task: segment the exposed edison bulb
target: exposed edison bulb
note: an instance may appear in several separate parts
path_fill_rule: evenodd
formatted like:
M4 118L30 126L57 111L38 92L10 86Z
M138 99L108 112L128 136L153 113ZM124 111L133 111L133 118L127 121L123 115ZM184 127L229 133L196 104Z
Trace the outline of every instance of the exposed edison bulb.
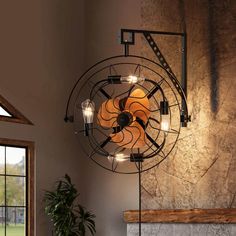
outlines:
M141 77L138 77L134 75L128 75L130 76L122 77L120 79L121 83L127 83L132 84L141 83L145 81L145 78Z
M84 110L84 115L87 117L91 117L93 115L93 111L91 107L86 107Z
M117 161L118 162L123 162L129 160L129 156L125 154L121 153L117 153L114 155L109 155L108 158L109 161L113 162L113 160Z
M95 106L94 102L89 99L86 99L83 103L82 101L81 107L82 105L82 111L85 125L86 124L93 123L93 119L94 115Z
M169 131L170 127L170 119L169 115L161 115L161 130L165 131Z

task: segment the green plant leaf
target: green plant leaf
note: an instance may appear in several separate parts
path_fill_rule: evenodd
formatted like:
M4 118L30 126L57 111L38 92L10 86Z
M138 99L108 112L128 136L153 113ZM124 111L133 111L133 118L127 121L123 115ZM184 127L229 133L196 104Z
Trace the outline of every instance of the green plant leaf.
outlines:
M84 236L87 230L92 234L90 235L95 235L96 230L95 227L95 215L88 211L82 206L78 202L78 197L79 195L77 190L73 184L72 185L71 179L69 175L65 174L64 178L56 182L54 191L45 191L44 199L45 205L45 212L51 219L53 223L54 227L54 231L57 236Z

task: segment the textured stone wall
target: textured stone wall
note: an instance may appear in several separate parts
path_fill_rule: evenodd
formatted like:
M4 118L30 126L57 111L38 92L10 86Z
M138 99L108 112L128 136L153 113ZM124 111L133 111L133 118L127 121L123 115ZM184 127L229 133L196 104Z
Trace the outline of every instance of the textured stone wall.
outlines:
M149 224L144 224L142 227L142 235L147 236L191 236L225 236L235 236L236 234L236 225L230 224L232 225L216 224L167 224L169 223L161 224L157 224L147 223ZM138 236L138 224L128 224L127 229L127 236Z
M142 25L144 29L170 31L182 31L186 22L188 38L188 102L192 121L188 128L183 128L176 148L166 160L158 167L144 174L142 178L142 200L143 208L153 209L170 208L219 208L236 207L236 118L236 72L236 0L187 0L183 1L173 0L142 0ZM180 48L174 46L180 41L158 37L159 44L171 66L177 75L180 76L180 63L178 59ZM153 58L153 52L147 48L143 48L143 54Z

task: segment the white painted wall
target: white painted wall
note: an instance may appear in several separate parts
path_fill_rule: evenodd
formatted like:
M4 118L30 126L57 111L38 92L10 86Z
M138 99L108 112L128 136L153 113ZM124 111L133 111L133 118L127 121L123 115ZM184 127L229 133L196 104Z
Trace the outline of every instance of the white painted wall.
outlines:
M138 179L137 175L126 175L114 174L103 169L91 162L87 164L86 183L86 202L88 207L94 210L97 216L97 236L122 236L126 235L126 225L123 221L122 214L123 210L138 208ZM97 1L91 0L86 0L85 5L86 9L85 22L86 49L85 60L87 66L91 65L103 58L123 53L123 48L118 41L118 35L121 28L140 28L141 16L141 0L124 0L120 1L112 0L101 0ZM131 47L131 52L135 53L135 48Z
M4 122L0 122L0 137L34 141L36 145L36 236L50 236L51 229L43 209L42 199L44 189L51 188L52 184L58 177L68 173L77 184L81 195L81 201L96 214L97 236L123 236L126 232L126 226L123 222L122 211L127 209L136 208L138 203L137 176L116 175L105 171L84 157L81 152L71 126L64 123L63 119L67 96L78 75L88 66L105 57L120 53L122 49L118 43L117 36L120 28L139 28L140 22L140 0L117 1L113 0L76 0L65 1L55 0L23 0L19 1L1 1L0 6L0 94L7 99L28 118L33 122L34 126L15 124Z
M77 76L82 72L84 63L83 57L84 53L83 41L84 31L83 16L84 12L83 5L83 1L72 0L68 1L48 0L23 0L19 1L0 1L0 94L2 95L34 123L34 126L15 124L4 122L0 122L0 137L34 141L36 145L36 224L37 236L46 236L51 235L48 218L45 216L42 202L43 190L51 188L53 183L58 177L68 173L78 185L81 190L83 185L82 177L82 159L79 153L77 141L74 137L69 126L64 123L63 119L67 96Z

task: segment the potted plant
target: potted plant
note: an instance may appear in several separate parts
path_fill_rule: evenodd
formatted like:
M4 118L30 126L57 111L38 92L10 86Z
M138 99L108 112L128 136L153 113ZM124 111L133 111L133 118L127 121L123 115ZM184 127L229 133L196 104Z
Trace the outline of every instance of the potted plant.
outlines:
M87 210L79 204L77 199L79 195L77 190L71 182L71 178L66 174L64 178L56 182L56 187L54 191L45 191L45 210L46 214L50 217L53 223L54 227L54 231L56 236L85 236L88 231L94 236L96 232L95 225L95 215Z

